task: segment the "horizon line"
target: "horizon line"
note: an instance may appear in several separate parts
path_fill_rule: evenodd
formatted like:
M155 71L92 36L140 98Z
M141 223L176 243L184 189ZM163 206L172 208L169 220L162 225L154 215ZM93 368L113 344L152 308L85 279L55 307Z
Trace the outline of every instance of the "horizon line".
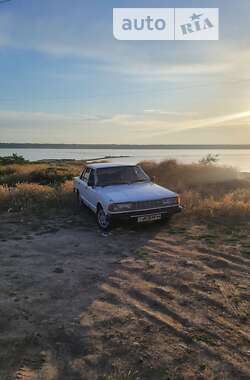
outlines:
M250 149L250 144L122 144L112 143L108 144L72 143L14 143L0 142L0 148L21 148L26 149L30 148L37 149L35 148L50 149L87 149Z

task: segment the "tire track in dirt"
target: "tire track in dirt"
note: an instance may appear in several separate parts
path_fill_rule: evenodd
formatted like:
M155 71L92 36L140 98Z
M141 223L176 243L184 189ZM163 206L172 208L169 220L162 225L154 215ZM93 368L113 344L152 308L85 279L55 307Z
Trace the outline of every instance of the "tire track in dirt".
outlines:
M231 254L230 255L220 251L219 252L211 249L206 248L202 246L197 249L197 246L189 243L179 242L179 247L170 240L165 238L151 240L149 245L147 245L147 249L157 254L164 250L164 256L174 257L182 255L183 259L187 258L191 259L192 257L203 263L212 269L221 267L225 269L226 268L237 272L237 274L242 273L250 274L250 260L243 258L236 257Z
M50 352L41 352L39 353L31 353L23 358L22 363L20 367L16 372L15 376L15 380L58 380L58 372Z
M228 367L230 367L233 372L238 374L239 378L248 379L248 361L243 361L241 356L234 351L234 352L223 350L218 353L214 346L205 341L197 339L184 328L190 327L190 325L186 318L183 318L155 300L150 301L144 293L139 296L139 292L134 290L131 294L117 287L111 286L108 284L103 284L102 288L107 294L120 300L121 305L127 305L131 310L152 322L153 324L160 325L168 330L170 334L177 337L181 341L188 345L191 345L200 351L203 351L206 356L220 361L226 362Z
M219 260L219 268L215 265L206 265L206 260L210 259L210 250L200 251L198 247L186 247L177 242L164 243L165 239L154 239L144 246L141 252L142 258L123 260L119 269L113 273L101 287L104 292L104 301L115 305L119 308L126 308L136 315L146 319L154 325L165 327L170 335L177 338L184 343L203 353L208 358L223 363L235 374L235 378L247 379L249 375L248 363L249 359L249 353L244 346L250 345L249 332L234 322L241 316L239 307L229 300L237 293L235 285L228 281L233 278L234 282L240 281L242 276L246 279L248 271L245 260L230 260L227 254L221 260L219 254L211 252L212 259ZM230 277L223 272L230 267ZM240 339L241 345L234 344ZM102 328L98 323L93 326ZM220 297L223 291L224 296Z

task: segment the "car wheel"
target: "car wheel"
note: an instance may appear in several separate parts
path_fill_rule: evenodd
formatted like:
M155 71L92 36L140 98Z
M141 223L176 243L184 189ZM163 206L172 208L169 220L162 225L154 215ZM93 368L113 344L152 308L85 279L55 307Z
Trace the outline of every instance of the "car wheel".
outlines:
M100 205L97 210L96 216L98 225L102 230L106 231L110 228L111 224L109 216L105 214L105 213L102 207Z

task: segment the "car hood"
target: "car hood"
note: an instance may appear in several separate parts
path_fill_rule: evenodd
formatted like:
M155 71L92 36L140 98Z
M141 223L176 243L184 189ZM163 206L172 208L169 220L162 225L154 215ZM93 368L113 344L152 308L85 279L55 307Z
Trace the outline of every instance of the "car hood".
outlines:
M130 202L134 202L150 200L156 200L164 198L173 197L177 194L169 190L158 185L148 182L146 183L137 183L133 184L115 185L103 187L98 187L97 190L100 194L106 198L106 200L115 203Z

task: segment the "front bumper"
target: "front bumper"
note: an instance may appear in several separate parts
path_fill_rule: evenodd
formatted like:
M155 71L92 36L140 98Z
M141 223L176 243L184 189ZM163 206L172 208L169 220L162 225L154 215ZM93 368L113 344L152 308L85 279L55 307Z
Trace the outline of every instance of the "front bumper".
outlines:
M181 205L175 205L175 206L160 208L133 211L125 212L113 212L115 213L109 212L109 214L108 214L111 220L134 220L136 221L139 217L144 216L148 216L156 214L161 214L162 217L179 213L184 209Z

